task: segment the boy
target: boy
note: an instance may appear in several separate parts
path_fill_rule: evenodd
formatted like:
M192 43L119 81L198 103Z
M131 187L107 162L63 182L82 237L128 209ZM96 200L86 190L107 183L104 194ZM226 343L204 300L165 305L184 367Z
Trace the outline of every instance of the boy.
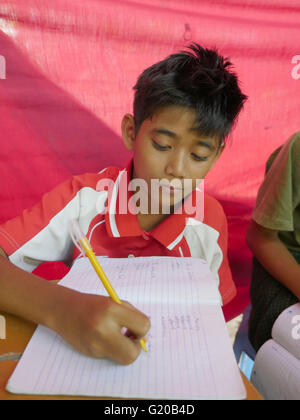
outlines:
M130 364L138 357L140 350L139 340L145 336L150 327L149 318L129 304L117 305L108 297L82 294L45 281L29 273L43 261L72 261L79 256L72 243L68 231L69 220L78 219L81 227L90 240L96 254L109 257L154 256L200 257L207 260L219 286L224 305L235 296L235 290L227 259L227 222L221 206L211 197L205 196L203 223L185 212L183 198L196 198L198 181L206 175L223 152L225 141L246 99L239 88L236 76L227 69L231 64L218 55L216 51L205 49L194 43L191 50L175 54L145 70L139 78L135 87L134 116L126 114L122 121L122 135L125 146L133 152L133 159L124 171L114 167L107 168L98 174L87 174L74 177L43 197L42 202L18 218L4 224L0 229L0 244L2 251L0 258L0 309L23 317L36 323L44 324L58 333L75 348L90 356L99 358L108 357L121 364ZM156 202L160 210L153 213L149 205L139 212L117 212L117 206L123 196L123 186L128 186L128 180L143 180L146 189L141 194L153 201L151 184L154 179L162 186ZM134 336L135 340L121 334L122 327L126 327ZM113 188L108 192L102 185L108 180L113 182ZM170 215L161 210L168 201L170 205ZM167 182L177 181L177 187L172 189ZM184 189L186 179L190 181L190 188Z
M296 133L289 138L284 145L277 149L270 157L267 163L266 177L259 190L255 209L247 233L247 242L254 255L251 288L252 309L249 321L249 338L256 352L267 341L271 338L272 327L279 315L286 309L300 300L300 161L300 133Z

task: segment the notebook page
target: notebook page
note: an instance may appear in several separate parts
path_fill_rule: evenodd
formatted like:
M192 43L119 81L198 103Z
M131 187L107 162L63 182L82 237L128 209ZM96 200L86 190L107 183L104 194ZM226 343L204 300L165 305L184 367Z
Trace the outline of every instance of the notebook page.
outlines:
M173 282L187 282L190 268L179 270L174 280L174 273L166 274L156 266L165 288L160 288L162 299L158 300L158 292L155 288L148 301L145 296L139 300L139 295L126 297L133 304L139 301L140 307L151 317L151 329L147 345L149 354L142 353L134 364L127 366L120 366L108 360L98 360L87 357L72 349L61 337L44 327L39 326L7 386L8 391L18 393L53 395L73 395L168 399L225 399L240 399L245 397L245 390L236 364L220 306L211 304L189 303L190 293L188 286L183 291L180 300L177 292L169 291L167 287L171 283L169 277L173 277ZM72 268L73 274L62 282L69 285L70 277L74 277L74 283L81 290L99 292L98 286L88 271L77 269L84 266L82 261ZM141 271L137 270L134 277L131 271L131 280L136 283L135 288L139 288L139 282L146 284L149 279L138 280ZM138 259L131 259L130 265L138 264ZM155 265L157 259L149 258L149 263ZM199 264L195 269L199 277ZM163 297L170 292L169 299ZM210 281L215 283L210 274Z
M300 329L299 322L300 324L300 303L297 303L284 310L279 316L273 326L272 331L272 335L273 339L279 343L283 347L300 361L300 339L299 335Z
M252 373L251 381L257 389L266 400L300 400L300 361L279 344L275 341L271 339L264 344L258 351Z
M188 304L199 303L206 303L217 304L221 302L216 281L213 280L210 270L206 261L196 258L156 257L124 258L104 258L98 257L100 264L121 300L128 300L139 308L146 302L150 303L181 302ZM108 295L105 289L87 258L82 258L76 261L71 271L59 284L79 291L103 295Z

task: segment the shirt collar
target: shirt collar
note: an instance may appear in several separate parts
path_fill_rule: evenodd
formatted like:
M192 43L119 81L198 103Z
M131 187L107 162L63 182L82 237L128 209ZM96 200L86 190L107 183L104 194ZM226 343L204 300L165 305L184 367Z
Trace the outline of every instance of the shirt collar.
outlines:
M196 211L191 214L192 204L197 203L203 198L199 196L199 189L194 190L192 194L185 199L184 203L179 206L174 213L167 217L152 230L148 232L143 231L139 224L137 216L133 211L129 211L129 199L133 196L133 192L127 190L132 176L133 166L133 158L124 169L120 170L113 187L109 192L107 210L105 216L107 232L112 237L129 237L146 235L154 238L170 250L177 250L182 243L184 231L188 218L195 217Z
M138 223L137 215L130 211L129 210L129 201L133 194L131 191L128 191L129 183L132 177L133 163L132 159L124 169L120 170L113 187L109 190L107 210L105 216L107 230L110 236L113 237L140 236L143 232Z

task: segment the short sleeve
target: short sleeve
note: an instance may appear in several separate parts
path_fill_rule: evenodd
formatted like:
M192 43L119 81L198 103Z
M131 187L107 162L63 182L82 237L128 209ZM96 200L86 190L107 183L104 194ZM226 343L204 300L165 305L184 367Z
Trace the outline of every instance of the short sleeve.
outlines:
M266 228L279 231L294 231L294 212L300 200L299 193L299 173L300 169L299 166L300 132L290 138L283 146L273 161L258 192L255 208L253 214L253 220L260 225Z
M222 304L225 305L231 301L236 295L236 287L233 280L228 258L228 225L226 216L222 205L214 198L205 193L204 210L204 222L201 227L206 226L206 234L204 228L199 234L204 245L204 253L203 257L208 263L213 275L218 281L219 290L222 300Z
M231 301L236 295L237 291L232 277L232 273L230 267L228 259L228 225L225 213L222 208L221 216L220 233L218 240L218 244L222 252L222 261L219 268L218 272L220 281L219 288L220 293L222 297L222 302L224 306Z
M292 160L293 186L293 206L294 210L298 207L299 209L300 203L300 132L298 136L293 145L292 154Z
M69 233L69 222L73 219L77 219L81 222L81 226L88 226L91 219L97 214L96 205L97 195L96 186L99 176L96 174L83 174L85 175L76 176L64 182L42 197L41 201L31 208L23 211L20 216L8 221L0 226L0 246L5 252L12 263L26 271L31 272L42 263L48 261L71 261L74 246Z

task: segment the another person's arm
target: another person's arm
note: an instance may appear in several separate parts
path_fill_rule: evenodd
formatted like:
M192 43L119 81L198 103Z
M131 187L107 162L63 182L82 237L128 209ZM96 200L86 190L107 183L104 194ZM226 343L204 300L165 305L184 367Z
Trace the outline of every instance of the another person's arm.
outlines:
M300 266L286 247L278 237L278 231L267 229L259 225L253 220L250 221L247 233L247 242L249 247L257 259L269 273L287 288L300 300Z

